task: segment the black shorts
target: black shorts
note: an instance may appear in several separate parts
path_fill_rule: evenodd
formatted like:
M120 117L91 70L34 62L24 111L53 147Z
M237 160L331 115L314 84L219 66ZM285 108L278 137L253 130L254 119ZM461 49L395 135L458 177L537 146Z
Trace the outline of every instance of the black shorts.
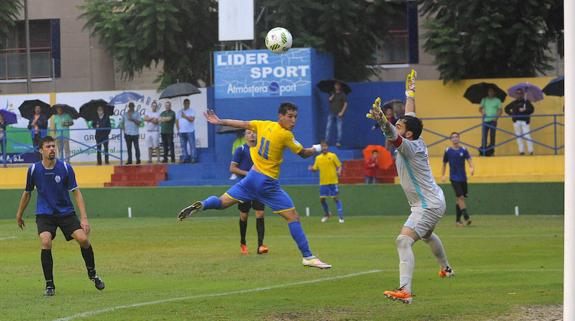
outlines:
M75 213L71 213L73 214L63 216L55 215L36 215L36 222L39 235L43 232L50 232L53 240L56 236L56 232L58 227L59 227L67 241L73 240L72 234L77 230L82 228L79 220Z
M241 203L238 204L238 208L240 212L245 213L250 212L248 211L252 208L257 211L263 211L265 206L264 204L259 201L255 200L251 201L249 201Z
M461 182L455 181L451 181L451 184L455 192L457 198L462 196L467 197L468 191L467 181Z

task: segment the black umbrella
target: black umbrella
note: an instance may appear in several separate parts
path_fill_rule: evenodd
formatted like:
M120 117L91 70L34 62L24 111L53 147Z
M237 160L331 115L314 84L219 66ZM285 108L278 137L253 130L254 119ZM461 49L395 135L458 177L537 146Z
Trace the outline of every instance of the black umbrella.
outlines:
M114 111L114 106L110 105L103 99L96 100L92 100L84 104L80 107L80 111L79 116L89 121L93 121L98 117L97 110L98 107L101 106L104 108L104 114L109 116L113 115Z
M564 77L562 76L552 80L543 88L543 92L547 95L552 96L564 96Z
M63 113L69 114L72 119L77 119L81 116L80 115L77 110L73 107L66 104L57 104L52 106L52 112L55 116L57 113L57 109L62 107Z
M202 92L198 88L193 85L189 83L177 83L169 86L164 89L160 96L160 99L174 98L177 97L188 96L196 94L200 94Z
M488 96L488 89L492 87L495 91L495 96L499 98L503 102L507 95L504 91L495 84L491 83L481 82L482 83L475 84L468 87L464 95L464 97L474 104L480 104L482 99Z
M52 114L50 109L50 105L40 100L26 100L20 105L18 109L19 109L21 116L29 120L33 120L34 114L35 106L40 106L41 108L41 113L45 115L48 118L50 118Z
M334 86L336 82L340 83L343 91L346 93L344 94L348 94L352 91L351 89L346 83L339 80L333 79L329 80L321 80L321 81L317 83L317 87L320 91L328 93L330 93L334 92Z

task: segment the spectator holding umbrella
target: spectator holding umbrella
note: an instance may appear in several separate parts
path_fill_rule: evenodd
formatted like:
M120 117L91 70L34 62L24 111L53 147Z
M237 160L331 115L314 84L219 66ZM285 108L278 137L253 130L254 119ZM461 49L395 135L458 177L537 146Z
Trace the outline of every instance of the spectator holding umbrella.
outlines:
M67 160L70 156L70 151L69 144L70 134L69 127L73 125L73 121L71 116L67 113L65 113L62 105L56 105L56 115L54 115L53 120L56 132L56 137L58 149L58 153L57 157L63 160Z
M139 138L139 127L142 121L142 120L138 112L135 111L135 106L133 102L128 103L128 110L122 117L122 121L121 125L123 126L125 134L125 140L127 145L128 159L126 165L132 165L132 145L135 149L136 165L141 163L140 157Z
M325 140L328 141L330 132L332 127L334 123L337 123L337 137L336 146L340 148L342 140L343 122L343 117L346 111L348 104L347 100L347 96L342 89L342 84L339 82L334 82L334 90L329 97L329 113L326 128Z
M41 139L47 135L48 118L42 111L41 106L37 105L34 108L34 115L29 119L29 123L27 127L31 130L32 139L35 151L39 149Z
M175 163L174 137L174 125L176 120L176 116L175 112L171 110L171 102L167 101L165 104L165 109L160 115L160 131L162 140L163 150L163 158L162 163L168 163L168 155L172 156L171 157L171 162Z
M7 124L5 121L2 113L0 113L0 155L4 155L5 147L5 133Z
M186 98L183 102L183 109L178 114L176 126L179 132L180 140L182 151L182 163L195 163L197 159L195 141L195 123L196 117L195 112L190 106L190 100Z
M97 146L97 164L102 166L102 160L101 153L103 144L104 150L105 165L109 165L109 136L111 129L111 124L109 115L105 113L103 106L97 106L97 117L93 121L93 126L96 130L95 135Z
M524 88L516 88L514 93L510 92L510 96L516 97L516 99L505 107L505 112L512 117L513 125L520 155L525 155L524 148L523 137L526 139L528 155L533 155L533 145L530 133L530 115L534 112L534 108L530 101L526 97L527 95Z
M482 132L482 141L481 150L483 156L493 156L494 152L497 123L497 118L502 115L501 100L496 95L494 87L487 90L488 95L481 100L479 111L483 115ZM487 145L487 138L489 134L489 145Z

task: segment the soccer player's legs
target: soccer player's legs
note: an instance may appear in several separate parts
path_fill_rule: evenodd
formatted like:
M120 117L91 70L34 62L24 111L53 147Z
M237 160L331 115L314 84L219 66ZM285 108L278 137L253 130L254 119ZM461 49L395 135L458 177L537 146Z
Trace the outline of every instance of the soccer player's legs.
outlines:
M38 233L41 243L41 263L45 280L45 296L51 296L55 295L55 288L53 276L53 259L51 250L52 248L52 241L56 235L57 225L52 216L44 215L37 215L36 218Z
M245 254L249 254L248 253L246 242L246 238L247 224L249 211L251 207L251 202L247 201L249 202L243 202L238 204L238 209L240 212L239 224L240 230L240 243L241 253L245 255Z
M321 222L326 222L329 218L331 215L328 204L327 203L327 198L330 196L329 185L320 185L320 203L324 212L324 214L321 220Z
M256 218L256 227L258 238L258 247L257 254L265 254L269 252L269 250L267 246L263 244L265 232L265 224L264 219L265 211L264 213L265 206L263 203L257 200L251 201L252 207L254 209Z
M247 177L234 185L225 193L219 197L212 195L202 201L195 201L190 205L181 210L177 217L179 221L183 220L198 213L202 210L216 209L220 210L225 209L237 203L248 201L254 198L253 193L248 190L244 185Z
M461 219L462 215L465 221L466 221L467 225L472 224L466 207L465 199L467 196L468 191L467 182L463 182L451 181L452 186L454 190L456 197L456 222L457 226L463 226L463 222L462 224Z
M98 290L103 290L105 287L103 280L97 275L95 265L95 261L93 249L89 240L88 236L84 230L81 227L73 232L71 236L77 241L80 246L81 254L84 260L87 271L88 276ZM72 221L75 221L80 225L76 215L71 215L65 219L63 225L64 226L72 226L76 224ZM71 227L61 227L62 231Z
M293 202L287 193L279 186L279 182L260 173L262 177L260 181L261 185L257 193L257 199L270 208L277 214L281 216L287 221L291 236L297 245L303 257L302 264L305 266L323 269L331 268L331 265L322 262L313 255L309 247L309 243L299 220L299 216L296 211Z

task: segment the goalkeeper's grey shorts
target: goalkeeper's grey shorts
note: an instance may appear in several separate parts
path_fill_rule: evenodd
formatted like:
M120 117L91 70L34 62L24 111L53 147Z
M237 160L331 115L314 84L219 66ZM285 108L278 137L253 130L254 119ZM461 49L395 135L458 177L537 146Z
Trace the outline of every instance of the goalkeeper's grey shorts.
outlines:
M438 208L432 208L412 207L410 215L404 224L404 226L414 230L419 237L423 238L430 235L434 230L436 225L443 216L445 212L445 206Z

